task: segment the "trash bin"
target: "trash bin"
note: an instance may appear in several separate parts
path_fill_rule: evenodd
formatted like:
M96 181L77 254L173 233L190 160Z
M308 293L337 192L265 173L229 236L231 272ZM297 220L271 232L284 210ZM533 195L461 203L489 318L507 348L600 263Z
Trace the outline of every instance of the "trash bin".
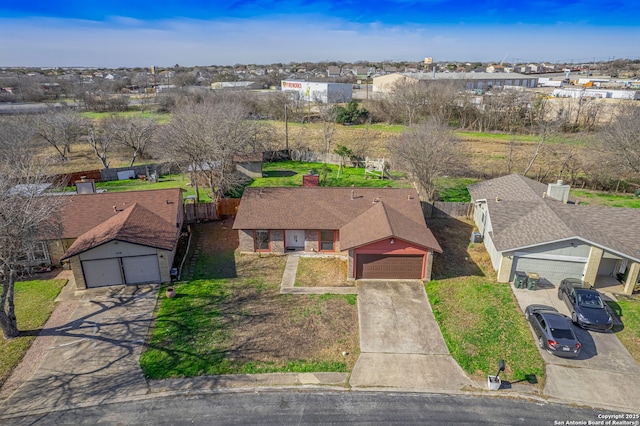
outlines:
M515 274L514 283L514 287L517 288L523 288L526 286L527 280L527 276L525 272L520 271L516 271Z
M531 272L527 274L527 288L530 290L535 290L538 283L540 279L540 277L537 273L533 273Z

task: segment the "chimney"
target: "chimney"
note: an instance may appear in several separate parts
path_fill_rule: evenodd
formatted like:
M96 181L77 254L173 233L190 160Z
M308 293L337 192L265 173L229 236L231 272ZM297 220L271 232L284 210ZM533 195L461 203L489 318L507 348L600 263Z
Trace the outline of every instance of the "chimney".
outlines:
M570 189L570 185L565 185L563 180L559 180L554 184L548 184L546 194L546 198L549 198L560 201L564 203L567 203L569 196Z
M315 187L319 186L319 175L317 174L313 174L313 170L310 170L308 174L303 175L303 179L302 186L305 187Z

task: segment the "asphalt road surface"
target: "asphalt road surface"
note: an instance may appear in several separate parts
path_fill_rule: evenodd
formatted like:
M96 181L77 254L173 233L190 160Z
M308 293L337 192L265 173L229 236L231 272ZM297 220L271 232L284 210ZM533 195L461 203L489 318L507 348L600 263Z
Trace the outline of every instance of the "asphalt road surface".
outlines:
M57 424L81 425L85 424L144 425L222 425L355 424L409 425L414 424L458 425L529 425L592 424L605 424L608 415L633 416L628 415L562 405L503 398L388 392L301 391L257 391L245 392L230 392L209 394L168 396L95 406L45 414L10 418L0 418L0 424L22 425Z

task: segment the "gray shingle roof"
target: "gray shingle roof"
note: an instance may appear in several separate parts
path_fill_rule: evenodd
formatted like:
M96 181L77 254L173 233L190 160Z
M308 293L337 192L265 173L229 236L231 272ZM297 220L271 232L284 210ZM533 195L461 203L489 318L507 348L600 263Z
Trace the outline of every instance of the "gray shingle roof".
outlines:
M492 228L492 239L498 251L507 251L572 238L578 238L603 248L640 261L640 209L635 209L567 204L541 196L546 192L546 185L519 175L509 175L468 186L472 200L486 199Z

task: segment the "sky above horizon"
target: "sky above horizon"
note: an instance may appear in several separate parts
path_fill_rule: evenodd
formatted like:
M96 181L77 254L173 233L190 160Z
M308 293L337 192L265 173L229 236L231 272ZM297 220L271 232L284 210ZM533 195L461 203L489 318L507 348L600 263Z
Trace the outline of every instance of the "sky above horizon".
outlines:
M442 0L335 1L267 0L208 1L204 0L159 0L147 2L116 0L94 2L73 0L61 1L33 0L0 4L0 67L22 66L39 67L61 66L116 67L223 65L331 61L420 61L430 56L436 61L526 62L541 61L578 63L623 58L640 59L640 3L636 0L613 0L608 3L591 0L533 1L480 0L473 2Z

